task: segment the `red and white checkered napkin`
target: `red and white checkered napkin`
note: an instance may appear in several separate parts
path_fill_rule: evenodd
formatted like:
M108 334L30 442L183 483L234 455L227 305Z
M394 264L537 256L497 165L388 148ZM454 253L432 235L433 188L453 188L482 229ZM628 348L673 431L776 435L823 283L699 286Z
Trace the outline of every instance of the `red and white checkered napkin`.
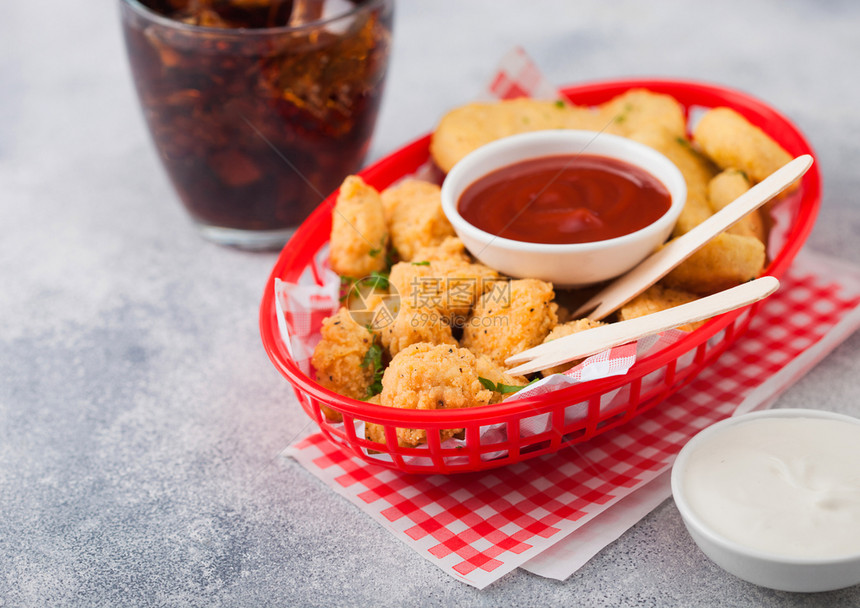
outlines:
M347 454L316 433L296 443L286 452L431 562L458 579L481 589L562 541L572 562L580 565L636 521L620 510L637 508L632 500L621 502L613 517L604 517L593 523L608 522L605 530L589 525L585 559L576 555L577 531L600 514L611 513L610 508L668 469L680 448L699 430L734 413L765 406L860 325L860 268L806 254L798 259L779 291L766 301L746 334L686 388L623 426L549 456L482 473L451 476L414 476L372 465ZM538 560L528 569L556 577L564 567L547 567Z
M501 60L494 75L488 84L483 96L492 99L500 99L504 100L522 97L530 97L536 99L554 100L561 98L555 85L546 78L534 62L520 46L511 49Z

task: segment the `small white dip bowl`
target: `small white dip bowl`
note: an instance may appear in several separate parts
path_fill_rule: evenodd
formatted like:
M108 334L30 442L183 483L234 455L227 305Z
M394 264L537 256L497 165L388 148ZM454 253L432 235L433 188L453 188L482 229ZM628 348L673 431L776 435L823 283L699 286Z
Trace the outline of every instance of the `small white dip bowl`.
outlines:
M589 131L569 130L553 130L532 132L510 136L485 145L470 153L453 167L443 182L441 197L444 212L469 251L481 262L511 277L542 279L560 287L579 287L597 283L620 276L635 266L668 239L686 201L686 183L678 168L664 156L651 148L622 137ZM482 177L499 169L528 159L577 154L611 157L639 167L658 179L668 190L671 198L670 209L657 220L644 228L620 237L587 243L551 244L524 242L495 236L468 223L459 213L458 202L465 189Z
M804 409L778 409L751 413L727 419L710 426L691 439L680 452L672 468L671 484L674 501L691 536L702 551L721 568L742 579L760 586L783 591L816 592L840 589L860 583L860 549L839 552L838 556L800 556L787 549L784 553L758 549L728 537L742 531L745 536L758 534L755 521L732 522L733 532L729 534L717 530L716 525L696 509L690 470L696 470L692 460L702 457L703 451L719 447L725 456L719 458L712 452L712 462L720 462L720 467L728 459L736 460L735 464L746 462L746 448L733 432L741 425L757 424L746 428L748 432L758 434L767 428L778 434L779 427L767 423L794 418L828 421L860 425L860 419L824 411ZM775 535L795 541L791 534L779 535L784 524L777 521L784 516L782 502L769 513L760 513ZM826 471L824 450L813 451L800 476L814 474L815 470ZM726 495L725 484L720 481L720 474L695 479L697 484L707 483L717 494ZM853 529L840 528L855 538L860 521L855 519L848 523ZM775 460L767 466L786 474L781 463ZM787 445L786 437L777 435L777 439ZM860 461L847 466L855 466L860 475ZM762 470L760 466L750 460L750 466ZM758 503L750 499L754 509L759 509ZM814 481L804 480L804 484L814 485ZM797 450L807 449L799 444Z

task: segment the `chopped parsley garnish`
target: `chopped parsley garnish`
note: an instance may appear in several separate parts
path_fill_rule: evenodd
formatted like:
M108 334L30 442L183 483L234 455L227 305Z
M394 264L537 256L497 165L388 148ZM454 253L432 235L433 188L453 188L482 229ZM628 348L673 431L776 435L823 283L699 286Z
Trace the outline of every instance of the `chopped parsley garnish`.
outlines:
M555 101L555 106L558 108L564 108L566 105L564 101L560 99Z
M373 289L387 290L389 287L389 276L387 272L372 271L369 276L362 280L363 284Z
M512 385L501 383L496 383L484 377L479 377L479 381L486 389L503 394L509 394L516 393L537 380L537 379L524 386Z
M385 248L386 241L389 236L386 234L382 237L379 248L371 248L368 254L372 257L377 257Z
M411 262L412 265L421 266L429 266L431 262L427 261L421 261L419 262Z
M367 389L366 399L372 397L378 394L382 391L382 378L384 370L382 359L383 351L381 346L377 343L373 343L365 354L361 363L360 367L364 369L371 369L373 372L372 380Z
M703 154L696 148L693 145L690 141L683 136L676 136L676 142L682 146L686 148L691 152L700 158L704 158Z

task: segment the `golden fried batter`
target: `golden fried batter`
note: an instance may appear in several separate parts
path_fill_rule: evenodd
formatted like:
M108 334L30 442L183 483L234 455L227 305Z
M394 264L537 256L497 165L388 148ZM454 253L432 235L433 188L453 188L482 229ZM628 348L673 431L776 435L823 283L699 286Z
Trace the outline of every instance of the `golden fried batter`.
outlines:
M440 190L439 186L428 182L412 179L408 179L382 192L381 197L391 241L401 260L410 261L414 259L415 253L420 248L438 245L447 237L453 237L455 232L442 210Z
M356 176L348 176L341 186L332 216L332 226L330 242L330 261L332 269L341 276L360 278L367 276L373 271L385 270L385 252L388 242L387 231L381 198L375 189L365 184L363 180Z
M588 108L576 107L561 101L557 102L527 99L515 99L505 101L468 104L453 110L444 116L433 133L430 147L431 155L438 166L446 173L462 158L482 145L513 134L540 130L569 128L574 129L599 130L605 125L597 112Z
M477 372L480 377L490 381L495 385L520 386L526 386L529 382L527 378L523 376L514 376L507 373L506 368L502 366L488 356L482 354L477 356L476 363ZM517 393L504 393L497 391L492 391L493 396L491 400L492 404L498 403Z
M482 386L477 372L475 356L468 350L455 346L418 343L410 346L399 352L391 361L382 378L382 391L379 404L389 407L416 409L449 409L479 406L489 404L494 394ZM413 447L427 441L427 430L397 428L398 445L405 447ZM461 429L448 429L441 431L440 439L445 440L456 434ZM384 442L380 427L370 431L376 441Z
M620 321L632 319L664 310L696 300L698 296L688 292L670 288L658 284L653 286L623 306L617 314ZM704 321L677 327L684 331L692 331L701 326Z
M541 343L557 322L556 307L552 284L534 279L511 280L507 285L500 284L480 297L474 308L473 315L465 326L461 344L477 354L485 354L501 365L510 356Z
M384 444L386 443L383 426L375 423L365 422L365 438L369 440ZM378 394L365 400L367 403L371 403L376 405L380 405L380 395ZM369 454L376 454L380 453L379 451L368 449Z
M317 381L324 387L345 396L360 400L366 399L368 388L373 378L374 370L368 367L361 368L362 361L374 341L374 335L364 327L357 324L351 317L346 308L341 308L336 314L323 320L321 331L322 339L315 348L311 361L316 373ZM341 414L325 406L321 406L327 418L333 421L343 420Z
M766 256L764 244L755 237L723 233L713 239L668 274L662 281L666 286L703 295L712 293L732 287L760 276L765 264Z
M694 130L695 141L710 158L723 169L733 168L742 170L756 183L761 181L790 161L792 156L760 129L752 124L737 112L729 108L721 107L710 110L704 114Z
M708 198L713 211L717 212L746 192L751 186L747 177L741 170L727 169L713 178L708 185ZM750 236L754 237L763 242L766 238L766 230L760 209L756 209L727 230L728 233Z
M365 438L371 441L383 444L386 444L384 432L384 426L374 423L367 422L365 425ZM376 451L368 450L372 453L380 453Z
M587 318L582 318L555 326L542 342L545 343L589 329L604 325L602 321L597 321ZM541 374L545 377L550 375L564 372L579 364L583 360L581 359L543 370Z
M412 261L416 262L443 261L470 263L471 259L465 249L463 242L457 237L446 237L442 242L431 246L419 247L415 252L413 256Z
M448 259L416 262L402 262L394 265L390 273L389 282L399 295L403 305L415 309L429 308L437 311L452 323L457 323L458 318L467 316L479 296L498 281L498 273L482 264L462 262L458 259Z
M438 312L431 308L414 309L407 306L402 306L392 322L381 329L380 335L383 346L388 349L389 353L393 356L408 346L421 342L433 344L458 344L453 337L451 327L444 317Z
M687 188L687 200L673 231L675 237L685 233L712 215L712 211L707 198L707 185L716 172L715 168L702 154L695 150L690 142L681 134L676 134L664 128L646 128L630 134L630 138L653 148L665 156L676 165L684 177Z
M606 132L627 136L644 129L652 130L657 129L664 130L674 136L684 136L686 128L686 121L683 108L679 102L669 95L656 93L643 89L632 89L599 106L599 111L602 123L607 126Z

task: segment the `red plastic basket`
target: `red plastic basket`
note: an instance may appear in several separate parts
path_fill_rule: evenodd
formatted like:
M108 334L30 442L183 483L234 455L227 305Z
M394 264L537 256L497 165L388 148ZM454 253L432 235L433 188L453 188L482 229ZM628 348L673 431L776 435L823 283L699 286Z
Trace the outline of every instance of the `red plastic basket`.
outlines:
M266 284L260 311L260 325L263 344L275 367L290 381L301 404L326 437L367 461L411 473L450 473L476 471L498 467L558 451L565 446L584 441L624 423L657 404L689 382L744 332L761 303L718 316L671 346L638 361L625 376L594 381L526 399L468 409L422 411L388 408L347 398L323 388L300 370L279 336L274 293L274 280L296 281L329 239L334 193L320 205L283 249ZM635 87L673 96L690 112L697 108L730 106L767 133L793 155L812 154L811 146L788 119L759 100L737 91L698 82L656 79L606 81L568 87L562 91L574 104L597 105ZM793 209L784 246L773 256L765 274L781 277L810 233L820 204L821 180L816 164L805 175L798 189L779 205ZM360 176L379 190L384 188L428 162L429 134L402 148L363 171ZM395 437L396 428L427 429L428 444L415 448L398 447ZM355 432L360 420L385 426L387 445L372 442ZM465 443L456 447L442 446L439 429L465 429ZM343 423L330 423L321 412L321 403L343 414ZM530 435L520 431L540 416L548 431ZM483 435L481 431L490 425L499 425L507 432Z

